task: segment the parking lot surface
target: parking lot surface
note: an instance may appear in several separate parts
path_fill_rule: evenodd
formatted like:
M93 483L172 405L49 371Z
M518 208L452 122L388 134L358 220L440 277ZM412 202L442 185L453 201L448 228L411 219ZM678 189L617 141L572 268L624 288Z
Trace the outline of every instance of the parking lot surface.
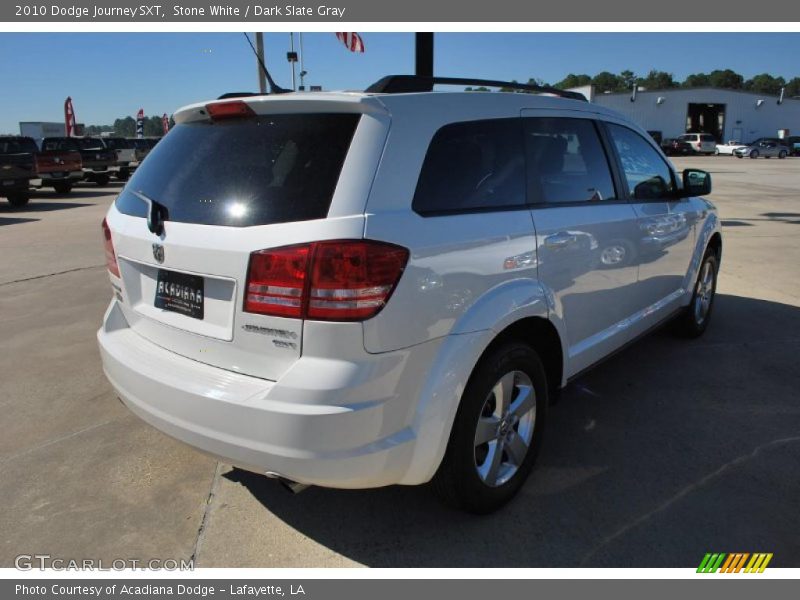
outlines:
M689 166L711 170L725 238L715 315L705 337L686 343L663 329L643 339L572 383L550 413L549 430L537 468L516 500L495 515L476 517L447 510L425 487L353 491L314 489L293 497L273 481L218 463L145 425L118 402L102 374L95 336L111 293L104 265L99 223L121 184L100 188L84 183L66 197L40 191L23 211L0 201L0 402L3 427L0 448L0 567L11 567L18 554L45 554L66 559L195 559L197 566L239 567L378 566L547 566L694 567L706 552L774 552L773 566L800 567L800 368L800 160L743 160L727 157L673 159L680 168Z

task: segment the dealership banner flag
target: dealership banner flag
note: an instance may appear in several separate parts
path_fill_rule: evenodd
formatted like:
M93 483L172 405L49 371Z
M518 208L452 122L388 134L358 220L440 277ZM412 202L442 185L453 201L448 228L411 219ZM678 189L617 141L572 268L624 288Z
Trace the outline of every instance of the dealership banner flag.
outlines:
M169 119L166 113L164 113L162 117L162 124L163 134L165 135L168 133L169 129Z
M144 138L144 112L142 108L140 108L137 115L136 124L136 138Z
M358 33L338 32L337 31L336 36L351 52L360 53L365 53L365 48L363 40Z
M65 124L65 136L70 137L76 135L76 122L73 104L71 97L67 97L64 104Z

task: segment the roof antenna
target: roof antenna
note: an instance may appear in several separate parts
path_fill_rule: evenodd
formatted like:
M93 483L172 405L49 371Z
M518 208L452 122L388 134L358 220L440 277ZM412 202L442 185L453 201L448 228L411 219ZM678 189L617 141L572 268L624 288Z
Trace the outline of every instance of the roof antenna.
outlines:
M243 31L243 33L261 68L269 85L270 94L279 94L288 93L292 91L278 86L272 78L263 60L256 50L247 33Z

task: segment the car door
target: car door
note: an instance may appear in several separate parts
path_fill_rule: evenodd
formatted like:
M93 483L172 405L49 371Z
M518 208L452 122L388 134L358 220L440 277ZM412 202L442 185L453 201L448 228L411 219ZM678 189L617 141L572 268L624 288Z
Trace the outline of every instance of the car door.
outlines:
M619 183L610 167L608 150L593 119L575 117L568 111L522 110L527 170L528 200L536 232L538 276L552 302L552 318L561 329L568 346L567 377L584 369L628 340L626 321L635 304L632 292L637 276L636 240L637 230L636 214L619 192Z
M614 148L625 192L637 216L638 228L635 244L639 262L636 297L642 309L633 318L637 330L645 329L679 305L689 285L688 274L695 243L695 225L700 215L690 202L678 197L675 172L652 144L636 131L622 124L606 123L605 127Z

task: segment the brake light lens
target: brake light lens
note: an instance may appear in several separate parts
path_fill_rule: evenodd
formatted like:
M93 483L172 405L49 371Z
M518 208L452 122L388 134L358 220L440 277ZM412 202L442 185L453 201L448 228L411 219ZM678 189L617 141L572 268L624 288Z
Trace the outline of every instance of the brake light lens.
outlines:
M393 292L408 261L408 250L395 245L367 240L338 240L321 242L255 252L251 255L244 311L271 315L332 321L359 321L373 317L384 307Z
M306 276L308 271L308 261L311 248L308 244L255 252L251 253L244 310L250 312L298 318L302 318Z
M104 245L107 270L119 279L120 273L118 263L116 257L112 239L111 232L106 219L103 219L102 224L102 228L104 240Z
M240 100L238 101L227 101L207 104L206 109L210 118L215 121L219 120L254 117L256 114L248 104Z

